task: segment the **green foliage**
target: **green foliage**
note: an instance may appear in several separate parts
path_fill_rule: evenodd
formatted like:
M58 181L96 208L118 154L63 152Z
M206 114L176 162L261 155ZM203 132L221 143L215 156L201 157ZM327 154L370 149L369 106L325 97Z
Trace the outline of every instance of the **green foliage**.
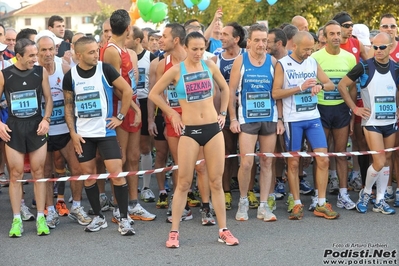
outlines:
M115 9L112 5L104 3L101 2L101 0L97 0L97 2L100 8L100 11L90 15L95 18L94 19L94 25L98 27L97 28L93 35L101 35L102 27L103 22L108 18L110 17L112 13Z

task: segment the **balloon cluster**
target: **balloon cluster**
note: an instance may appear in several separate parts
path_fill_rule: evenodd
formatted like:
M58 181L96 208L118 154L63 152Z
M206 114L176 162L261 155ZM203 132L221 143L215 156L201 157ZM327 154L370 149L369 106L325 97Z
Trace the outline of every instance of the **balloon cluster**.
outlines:
M153 0L137 0L137 4L136 5L136 0L132 0L132 5L129 12L132 22L133 25L137 19L141 17L145 22L149 22L158 23L164 20L166 16L168 11L167 7L168 7L166 3L160 2L154 3Z
M267 0L267 1L270 5L274 5L277 1L278 0ZM260 0L254 0L258 3L262 1Z
M183 0L183 1L187 8L192 8L194 5L198 5L197 6L200 11L204 11L205 10L209 7L210 3L210 0Z

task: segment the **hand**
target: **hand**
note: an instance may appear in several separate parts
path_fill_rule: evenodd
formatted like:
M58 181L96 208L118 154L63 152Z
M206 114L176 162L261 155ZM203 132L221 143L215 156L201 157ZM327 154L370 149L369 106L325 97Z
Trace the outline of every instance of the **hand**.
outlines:
M310 78L306 80L299 86L301 91L305 91L306 89L311 88L311 89L316 85L317 81L317 80L313 78Z
M241 131L240 125L238 121L236 120L232 121L230 123L230 129L232 132L233 133L240 133Z
M151 136L156 137L158 134L157 127L154 121L150 122L148 122L148 131L150 135Z
M349 134L350 136L354 134L354 129L355 115L352 115L349 126Z
M0 122L0 137L3 141L7 142L10 141L11 137L8 133L8 132L12 132L13 131L9 129L8 125L4 124L5 123Z
M223 128L225 124L225 122L226 116L219 115L217 119L219 124L220 128Z
M75 133L71 133L71 139L72 139L75 151L78 155L81 155L83 153L83 149L82 148L81 143L85 143L85 141L80 135Z
M222 9L220 6L216 11L214 17L214 21L216 21L221 20L221 19L223 15Z
M277 135L281 135L285 132L285 128L283 122L280 120L278 120L277 125Z
M322 89L322 86L320 85L316 85L312 87L311 90L311 95L314 96L318 94Z
M72 59L72 53L69 49L68 51L65 51L63 58L68 64L70 64Z
M139 111L135 113L135 118L133 123L133 127L138 127L142 121L141 120L141 111Z
M49 123L48 121L43 119L39 124L38 127L37 131L37 135L41 136L42 135L46 135L48 133L49 127Z
M181 135L181 131L183 127L184 129L184 125L181 119L181 115L178 112L174 111L173 110L173 114L169 117L169 119L176 134Z
M107 125L106 127L110 129L114 129L123 123L122 122L122 121L113 116L114 117L108 118L105 120L110 121Z
M353 112L354 114L363 118L364 119L369 119L371 112L369 108L357 107L353 110Z

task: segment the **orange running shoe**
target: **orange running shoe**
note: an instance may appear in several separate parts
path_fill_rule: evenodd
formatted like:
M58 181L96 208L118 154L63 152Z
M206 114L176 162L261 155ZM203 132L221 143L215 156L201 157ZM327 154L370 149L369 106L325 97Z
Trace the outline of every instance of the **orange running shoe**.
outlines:
M303 205L301 204L298 204L294 205L293 209L289 216L289 219L292 220L301 220L303 216Z
M64 201L57 201L56 208L57 211L60 216L67 216L69 214L69 210L68 210L66 205Z
M169 238L166 242L166 247L171 248L178 248L179 246L179 233L176 231L171 231L169 234Z
M230 231L231 230L225 229L221 232L219 232L219 236L218 241L222 243L224 243L229 246L231 246L238 245L239 243L238 239L234 237Z

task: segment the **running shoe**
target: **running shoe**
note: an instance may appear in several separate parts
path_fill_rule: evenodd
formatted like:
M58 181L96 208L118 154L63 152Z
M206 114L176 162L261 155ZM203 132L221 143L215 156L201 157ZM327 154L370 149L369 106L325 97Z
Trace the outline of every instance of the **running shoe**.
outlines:
M224 193L225 197L225 206L226 210L231 210L232 200L232 196L230 192L226 192L228 193Z
M276 198L274 194L270 194L268 197L267 202L269 209L272 211L276 210Z
M219 236L218 241L222 243L224 243L229 246L231 246L238 245L239 243L238 239L234 237L230 231L231 230L225 229L224 228L222 232L219 232Z
M349 188L357 192L361 190L362 188L362 183L361 176L359 175L355 177L353 177L355 178L351 177L348 184Z
M47 225L50 229L55 229L58 224L60 223L59 216L56 211L49 211L46 217L46 221Z
M156 204L156 208L161 209L169 208L168 207L168 195L165 193L161 193L159 196L158 200Z
M247 196L249 204L249 208L251 209L255 209L258 208L259 204L259 202L254 192L252 191L248 191Z
M166 242L166 247L169 248L178 248L179 246L179 233L176 231L172 231L169 233L169 237L167 241Z
M335 194L335 195L339 193L339 182L338 177L333 177L332 179L331 177L328 185L328 189L330 194Z
M6 173L0 173L0 186L3 187L8 187L9 185L9 177L4 174Z
M196 207L200 206L201 202L197 199L196 198L193 192L188 192L187 199L188 205L191 207Z
M111 208L110 202L107 197L106 195L100 195L99 201L100 200L101 211L105 212L106 211L110 210Z
M34 199L32 199L32 204L31 205L32 209L36 209L37 205L36 207L36 200Z
M145 202L154 202L155 200L155 196L151 189L150 189L146 187L141 191L141 199Z
M248 215L249 203L248 199L242 199L240 198L238 206L238 209L236 214L235 219L239 221L244 221L248 220Z
M96 232L100 230L100 229L104 229L108 227L107 222L105 219L105 217L101 218L100 216L95 216L89 225L86 226L85 231L88 232Z
M231 180L230 187L230 191L235 191L239 190L239 186L238 179L236 178L232 178Z
M289 216L289 219L292 220L301 220L303 216L303 205L301 204L298 204L294 205L292 210Z
M316 216L323 217L327 219L335 219L339 217L339 214L336 212L332 210L332 208L331 204L327 203L324 203L324 205L320 206L318 203L314 211L314 215Z
M257 218L262 220L266 222L275 221L277 220L276 216L274 215L268 206L263 207L259 206L257 210Z
M120 213L119 208L114 208L113 211L113 216L111 221L114 223L120 224L119 223L121 219L120 216ZM134 224L134 220L128 215L127 214L127 218L131 226L132 225Z
M274 189L274 193L277 201L283 199L286 194L285 189L285 183L281 180L277 179L276 184Z
M118 231L124 236L135 235L135 232L132 226L131 225L130 220L127 218L122 218L118 224Z
M394 192L390 193L389 194L386 190L385 192L384 197L385 202L394 202L395 200L395 194Z
M42 216L38 218L36 222L37 231L37 235L40 236L48 235L50 234L50 230L47 224L46 218L43 216Z
M170 199L168 209L166 214L167 216L171 216L172 214L172 206L173 194Z
M192 212L190 208L189 210L184 209L183 211L182 218L181 216L180 221L185 221L192 220L193 218ZM167 217L166 222L168 223L172 223L172 213L171 215Z
M394 202L393 206L395 207L399 207L399 191L397 190L395 194L396 196L395 202Z
M21 237L24 230L23 231L23 227L22 220L18 218L14 218L12 224L12 226L9 232L9 237L13 237L11 238L17 237Z
M78 222L79 224L84 226L88 225L92 222L92 218L90 218L84 210L83 206L82 206L75 208L71 208L70 212L68 215L69 218Z
M57 201L56 205L56 209L59 215L62 216L67 216L69 214L69 210L68 210L66 205L64 201Z
M310 205L308 210L310 211L314 211L318 203L318 197L316 194L315 196L311 196L312 203Z
M202 225L215 225L216 223L216 222L213 216L211 211L208 209L202 209L201 216L202 214Z
M374 204L373 208L373 212L380 212L387 215L395 214L397 212L392 208L390 207L388 203L386 203L384 199L381 199L379 202L379 203Z
M288 206L287 208L287 212L290 213L291 213L293 209L295 204L294 201L293 195L290 192L289 195L287 199L286 204Z
M358 212L362 213L366 213L368 209L368 204L370 200L370 194L364 193L364 189L362 189L359 193L359 199L356 204L356 208Z
M342 196L340 192L338 195L337 203L337 207L340 208L344 208L348 210L351 210L355 208L356 206L356 205L350 198L349 194L347 193L346 193L343 195Z
M307 180L303 179L301 180L300 181L300 193L306 195L311 193L315 190L311 187L310 183Z
M133 220L137 220L150 221L154 220L156 217L156 215L150 213L146 210L145 210L138 202L134 208L133 209L130 205L128 208L128 211L130 216Z
M21 219L24 221L33 221L35 220L35 216L30 212L30 210L25 204L21 204L21 212L20 210L21 215Z

